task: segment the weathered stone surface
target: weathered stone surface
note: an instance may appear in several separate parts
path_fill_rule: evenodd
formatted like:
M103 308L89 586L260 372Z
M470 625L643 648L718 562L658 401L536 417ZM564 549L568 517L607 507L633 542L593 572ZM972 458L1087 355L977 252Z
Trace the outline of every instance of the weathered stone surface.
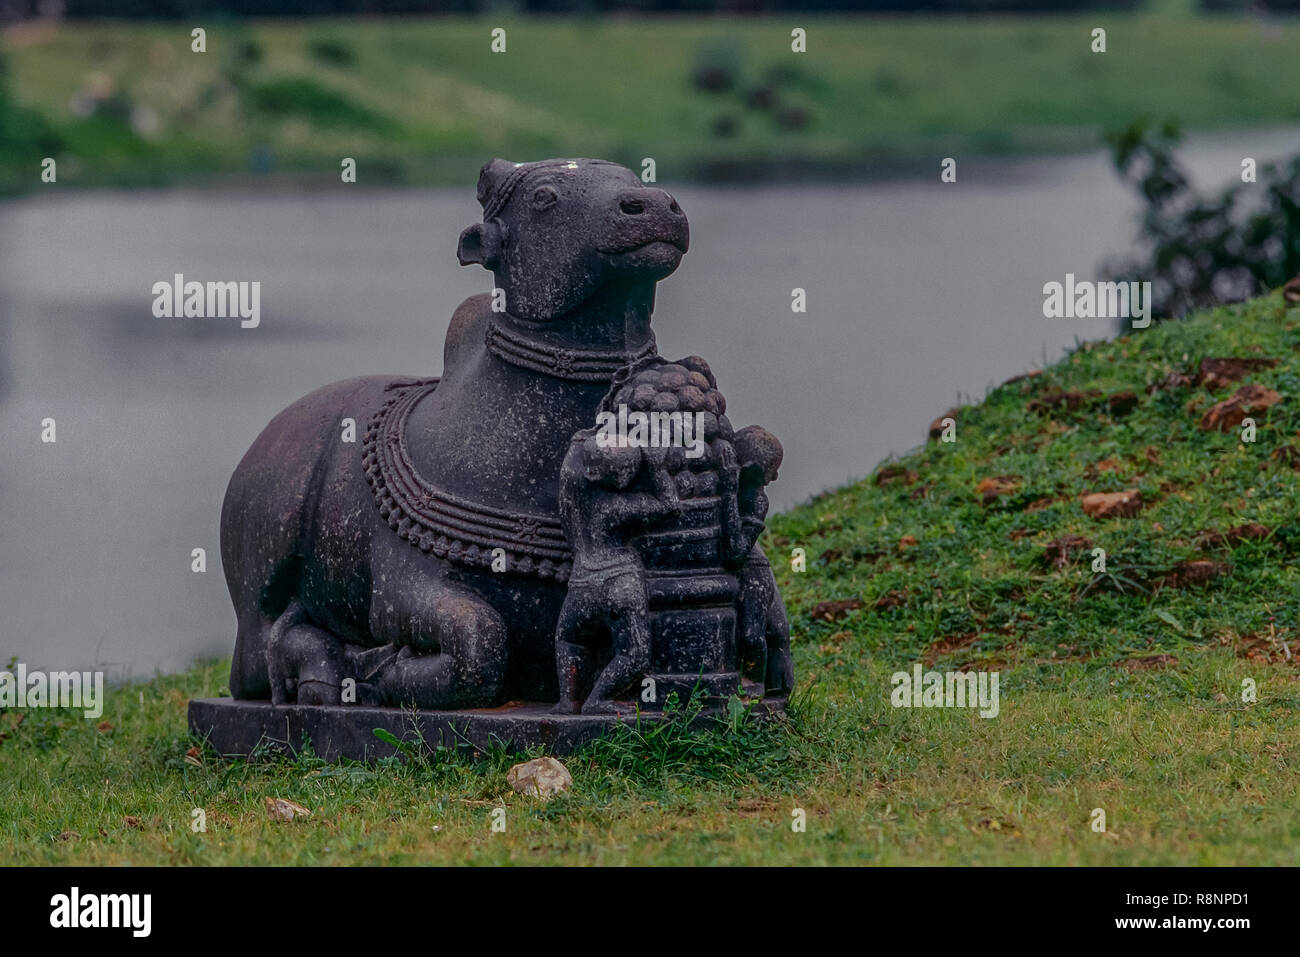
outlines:
M608 723L556 725L521 711L489 721L476 710L520 701L553 704L562 712L620 715L661 708L671 695L699 691L713 708L742 686L782 698L792 687L788 622L771 570L756 543L769 507L763 488L775 479L782 452L777 440L758 426L733 430L711 370L699 356L670 363L658 356L650 322L656 284L676 269L688 247L688 220L672 196L617 164L580 158L520 164L495 159L482 168L477 189L484 219L461 232L456 256L493 272L493 294L470 297L455 311L448 330L441 378L370 376L327 385L277 415L240 462L227 490L221 521L222 560L239 624L230 683L234 698L286 708L303 729L337 731L358 751L357 710L399 706L476 715L465 726L535 742L553 733L569 742ZM701 454L684 455L684 447L612 449L592 441L600 414L627 411L696 416ZM238 723L229 743L242 747L262 711L214 711L200 702L200 724ZM359 442L342 439L346 422L354 422ZM312 720L309 709L352 714ZM452 717L433 729L456 730Z
M427 751L448 748L485 751L497 746L516 753L540 746L557 755L568 754L620 723L631 724L664 720L662 713L648 712L613 715L564 715L554 713L550 703L517 704L496 708L453 711L410 711L389 707L298 705L275 706L268 702L241 701L229 698L195 699L189 703L189 730L219 754L242 758L262 749L292 756L310 741L314 754L328 761L347 760L372 761L401 754L401 749L374 735L379 728L410 748ZM769 696L755 703L750 715L756 720L765 720L784 713L785 697ZM726 726L725 708L720 704L701 713L694 721L702 727Z
M507 783L515 792L544 800L548 800L556 794L569 790L572 786L572 776L566 767L553 757L545 756L512 766L507 774Z

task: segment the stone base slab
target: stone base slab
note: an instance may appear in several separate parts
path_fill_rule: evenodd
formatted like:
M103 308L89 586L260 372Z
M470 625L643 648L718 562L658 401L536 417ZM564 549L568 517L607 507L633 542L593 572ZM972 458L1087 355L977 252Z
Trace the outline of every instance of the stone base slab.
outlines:
M259 750L294 755L309 740L314 754L326 760L375 760L398 754L398 748L374 735L375 729L382 729L397 739L427 751L443 748L462 748L485 751L497 746L514 753L542 746L549 754L569 754L619 724L664 721L661 712L623 715L563 715L553 713L549 703L512 703L498 708L413 712L391 707L274 705L266 702L211 698L191 700L188 713L189 730L225 757L245 757ZM786 698L766 698L754 704L749 715L762 720L785 712ZM717 707L704 710L694 721L706 725L725 720L725 709Z

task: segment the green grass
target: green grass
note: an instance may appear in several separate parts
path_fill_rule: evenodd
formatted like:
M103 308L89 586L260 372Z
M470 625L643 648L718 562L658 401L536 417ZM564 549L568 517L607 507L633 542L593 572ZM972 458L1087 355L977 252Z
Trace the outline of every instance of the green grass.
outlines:
M441 754L431 762L329 767L310 755L227 762L205 751L186 756L185 701L224 689L227 663L217 662L112 693L103 727L61 710L0 715L0 863L181 864L529 863L1292 864L1300 827L1300 670L1287 654L1300 652L1300 490L1291 461L1300 461L1300 313L1276 295L1079 349L1040 375L997 388L980 404L958 410L956 443L933 442L868 478L773 519L767 541L789 607L800 690L785 724L712 733L675 727L614 738L567 759L575 789L545 805L513 794L505 782L510 756ZM1196 428L1200 414L1239 386L1146 388L1223 355L1277 358L1279 365L1246 376L1283 397L1257 420L1257 442ZM920 660L940 671L968 667L1000 672L1000 714L985 720L969 710L892 708L890 676ZM1080 493L1138 487L1146 504L1132 517L1097 520L1083 514ZM1069 534L1106 550L1109 575L1096 574L1086 549L1061 565L1045 560L1048 544ZM308 820L272 824L263 810L267 796L295 800L315 812ZM1254 522L1270 530L1263 539L1219 546L1202 535ZM1007 493L985 504L974 492L981 478L1016 475ZM1223 572L1194 585L1178 569L1203 557ZM1093 397L1077 410L1036 411L1061 392ZM1122 390L1140 397L1131 412L1111 414L1104 400ZM816 605L835 599L861 603L828 622ZM193 808L206 811L207 833L191 832ZM506 807L506 832L489 829L496 807ZM790 570L794 548L806 550L807 571ZM790 829L795 807L808 815L805 833ZM1105 834L1089 826L1095 807L1106 812ZM1242 701L1243 680L1256 682L1257 701Z
M787 19L420 19L416 20L209 22L206 54L190 53L189 24L93 23L11 27L4 32L14 98L46 120L62 137L60 183L126 185L227 179L272 173L337 181L342 156L359 160L360 182L465 183L466 171L497 155L520 160L556 155L599 155L640 168L642 157L655 157L661 181L725 174L742 179L812 172L862 173L908 159L1081 149L1097 146L1101 129L1147 114L1178 117L1190 130L1285 125L1300 118L1294 91L1300 83L1300 23L1284 21L1271 32L1245 19L1109 13L1057 18L797 18L810 37L807 54L792 54ZM35 145L0 156L0 186L35 190L43 148ZM742 94L759 85L772 84L781 103L807 113L807 128L783 129L774 112L748 108ZM715 95L693 89L690 76L700 63L735 65L739 91ZM100 111L90 119L77 118L70 105L89 88L100 90ZM1090 30L1100 24L1108 29L1108 53L1090 53ZM490 53L490 29L507 28L507 52ZM154 121L134 132L132 116ZM717 134L718 123L735 127L730 137Z

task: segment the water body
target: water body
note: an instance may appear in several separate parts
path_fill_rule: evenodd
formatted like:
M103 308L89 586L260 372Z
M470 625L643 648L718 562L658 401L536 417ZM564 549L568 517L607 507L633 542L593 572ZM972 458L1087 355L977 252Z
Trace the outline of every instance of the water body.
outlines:
M286 192L40 193L0 205L0 662L15 654L31 667L108 666L112 674L138 676L186 667L196 656L229 654L235 629L218 555L218 521L224 485L246 447L275 412L325 382L364 373L438 374L448 317L462 299L491 286L486 271L455 264L455 237L480 215L469 182L462 190ZM960 161L955 186L930 177L847 186L673 189L692 222L692 249L677 274L660 286L654 325L665 356L704 355L713 366L736 426L760 423L782 438L787 458L772 498L779 509L868 473L883 459L921 444L929 421L957 401L976 400L993 384L1056 358L1075 342L1110 335L1110 320L1044 320L1041 286L1068 273L1092 279L1098 263L1129 248L1138 207L1100 154L1012 163ZM150 287L178 272L193 280L260 280L262 325L245 330L236 319L156 319ZM1247 154L1263 161L1296 147L1293 130L1193 141L1184 155L1203 184L1230 180ZM791 289L806 289L808 313L791 313ZM56 419L57 443L40 442L40 423ZM207 551L207 573L191 572L191 550Z

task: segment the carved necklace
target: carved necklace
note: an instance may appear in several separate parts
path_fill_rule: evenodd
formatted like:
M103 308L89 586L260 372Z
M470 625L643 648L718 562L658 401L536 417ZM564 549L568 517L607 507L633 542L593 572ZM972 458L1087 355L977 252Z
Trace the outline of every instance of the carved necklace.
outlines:
M420 474L413 463L408 442L408 423L412 410L437 387L439 379L396 381L387 387L388 395L370 423L362 444L362 467L382 518L403 539L424 552L467 565L490 569L502 549L509 572L562 582L568 581L573 557L557 517L481 504L444 490Z
M569 381L596 383L609 383L618 370L655 352L656 344L652 334L645 345L633 352L557 347L531 339L517 331L499 325L494 318L488 317L485 342L489 352L503 361L521 368Z

